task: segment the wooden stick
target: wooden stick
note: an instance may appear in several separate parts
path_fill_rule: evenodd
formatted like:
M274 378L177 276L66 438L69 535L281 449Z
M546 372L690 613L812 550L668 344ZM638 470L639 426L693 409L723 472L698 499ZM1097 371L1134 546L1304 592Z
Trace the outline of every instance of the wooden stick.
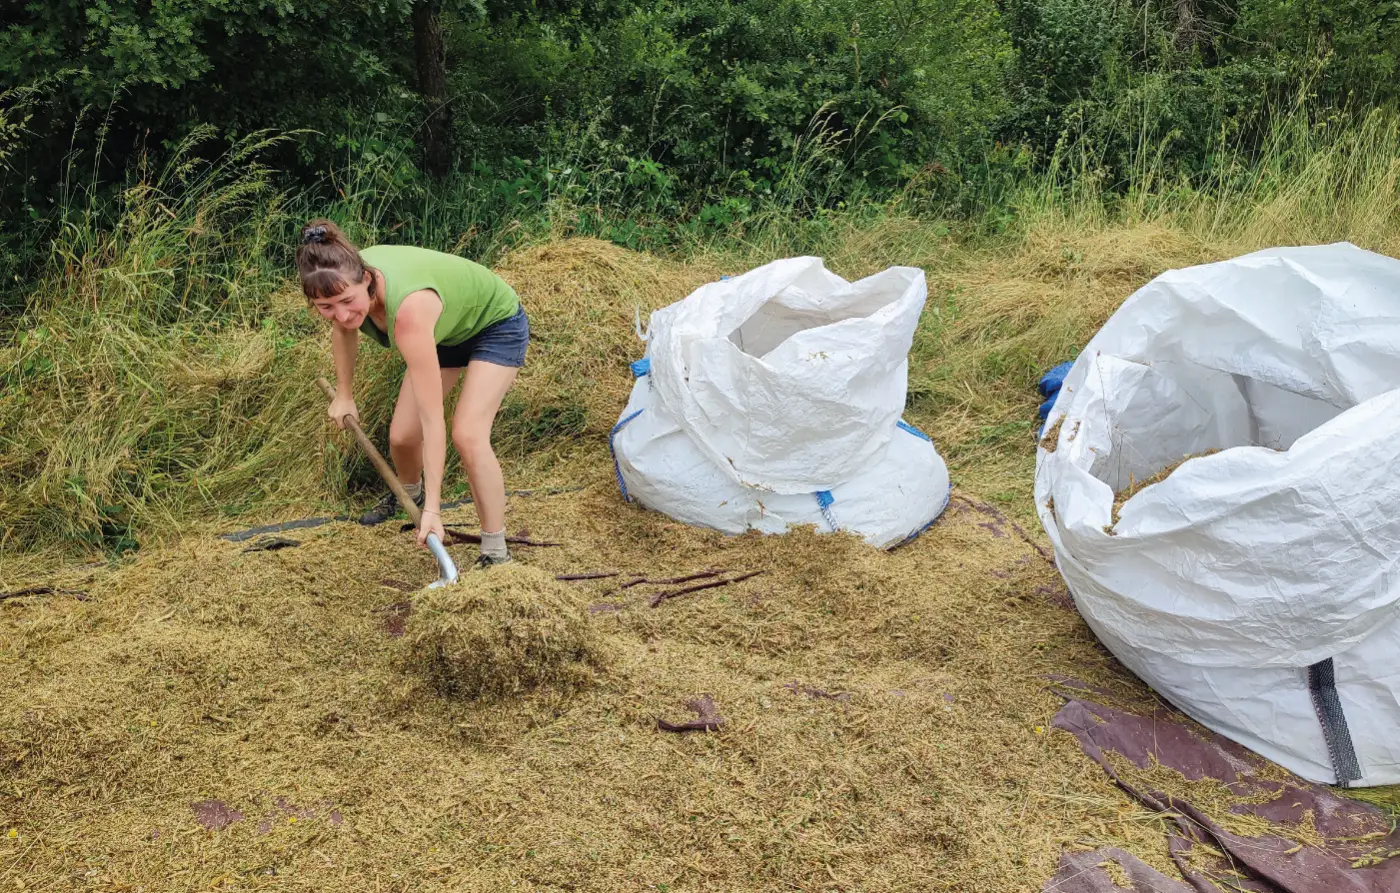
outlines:
M655 608L663 601L699 591L725 586L746 580L764 573L764 571L760 570L746 573L736 577L708 582L678 589L665 591L652 596L648 603L650 607Z
M684 576L665 579L652 580L644 576L636 577L620 585L619 589L625 589L640 585L676 585L702 579L711 579L725 573L725 569L715 569Z
M703 579L713 579L726 571L720 569L698 572L690 575L673 578L658 580L647 580L648 583L659 585L675 585L687 583Z
M0 593L0 601L25 597L44 595L69 595L80 601L87 601L87 593L79 590L72 590L48 586L36 586L8 592Z
M595 573L567 574L556 575L555 580L560 581L570 582L577 581L584 581L616 577L620 575L618 572L593 572Z
M409 516L415 527L422 527L422 514L414 499L409 496L389 464L360 427L355 417L347 415L342 420L346 428L351 430L359 444L383 479L397 498L401 506ZM324 377L318 377L317 383L328 398L333 401L337 398L335 390Z
M480 535L462 533L451 529L445 530L448 541L455 543L481 544L481 539ZM537 547L558 547L562 543L542 541L536 541L525 537L507 536L504 540L510 544Z

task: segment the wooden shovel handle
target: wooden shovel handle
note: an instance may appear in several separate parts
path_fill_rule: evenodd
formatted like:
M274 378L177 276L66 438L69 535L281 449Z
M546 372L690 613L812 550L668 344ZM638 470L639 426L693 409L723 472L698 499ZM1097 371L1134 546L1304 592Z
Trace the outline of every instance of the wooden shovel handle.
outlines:
M346 427L352 431L359 445L393 493L416 527L422 527L422 513L416 503L407 493L389 464L365 434L354 417L347 415L343 420ZM337 397L335 390L324 377L318 377L316 383L331 401Z

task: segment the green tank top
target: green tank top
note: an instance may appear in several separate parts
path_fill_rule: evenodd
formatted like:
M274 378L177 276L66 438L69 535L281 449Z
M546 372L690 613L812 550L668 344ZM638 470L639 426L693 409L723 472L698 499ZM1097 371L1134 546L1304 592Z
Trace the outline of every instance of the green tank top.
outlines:
M412 246L380 245L363 249L360 254L367 265L380 271L385 281L385 301L388 332L384 332L367 316L360 329L384 347L397 347L394 337L396 315L404 297L425 288L436 292L442 302L443 310L434 327L435 344L456 345L473 337L490 326L514 315L521 308L518 296L510 286L489 269L466 258Z

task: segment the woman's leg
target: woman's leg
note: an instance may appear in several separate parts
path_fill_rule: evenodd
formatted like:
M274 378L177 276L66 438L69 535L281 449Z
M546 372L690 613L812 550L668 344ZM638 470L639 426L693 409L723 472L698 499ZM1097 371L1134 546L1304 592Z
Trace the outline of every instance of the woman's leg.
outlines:
M504 396L517 378L518 369L473 359L468 365L460 399L455 410L452 426L453 441L464 463L484 534L502 532L505 527L505 492L502 471L490 443L491 428Z
M406 486L421 482L423 462L422 458L423 430L409 378L405 374L395 406L389 429L389 449L395 473ZM441 372L444 398L463 371L459 368L443 368Z

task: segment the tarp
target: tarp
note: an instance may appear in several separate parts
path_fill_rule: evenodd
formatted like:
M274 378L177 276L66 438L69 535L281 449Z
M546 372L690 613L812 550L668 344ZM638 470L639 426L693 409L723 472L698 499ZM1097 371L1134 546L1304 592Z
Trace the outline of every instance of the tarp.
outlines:
M1109 849L1090 861L1087 854L1066 854L1059 873L1045 888L1045 893L1104 893L1118 889L1097 869L1105 860L1119 863L1138 889L1170 893L1213 893L1226 890L1260 893L1393 893L1400 888L1400 836L1392 820L1373 806L1342 798L1321 785L1280 781L1264 762L1228 740L1201 736L1166 710L1143 716L1072 696L1054 719L1053 726L1075 735L1083 749L1126 793L1170 822L1168 853L1191 886L1170 880L1123 852ZM1270 832L1249 836L1233 833L1188 800L1136 784L1123 777L1108 759L1113 752L1140 768L1163 767L1174 770L1190 781L1210 779L1225 785L1238 800L1229 812L1263 819ZM1312 825L1307 847L1294 838L1304 823Z
M1038 383L1038 390L1044 399L1038 410L1038 416L1042 423L1046 422L1065 379L1073 365L1073 362L1064 362L1053 367L1042 376Z

